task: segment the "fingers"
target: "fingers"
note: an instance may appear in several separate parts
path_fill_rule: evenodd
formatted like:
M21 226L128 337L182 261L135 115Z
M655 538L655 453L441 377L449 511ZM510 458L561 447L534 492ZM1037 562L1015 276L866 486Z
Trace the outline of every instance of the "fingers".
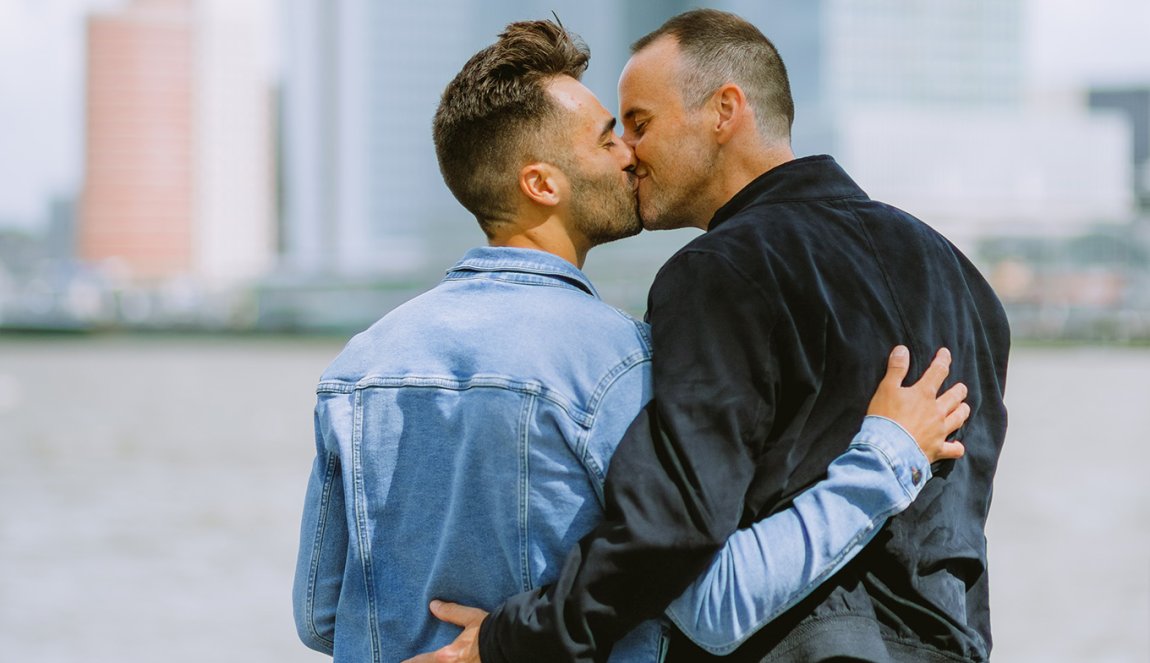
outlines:
M964 446L961 442L955 441L946 441L941 447L935 455L934 461L947 460L951 460L958 459L964 456L965 450Z
M941 407L943 412L948 413L952 413L963 401L966 398L968 391L966 387L963 383L957 383L937 398L936 403Z
M476 639L480 625L488 613L480 609L443 601L432 600L429 607L433 615L441 620L464 628L454 642L434 652L426 653L405 660L404 663L479 663L479 656Z
M944 421L944 426L947 436L957 430L964 424L971 414L971 409L968 403L963 402L956 406L946 417Z
M463 627L481 622L487 614L484 610L438 600L433 600L430 604L430 611L437 619Z
M930 393L937 394L947 376L948 376L951 362L951 355L948 349L944 347L939 349L930 365L915 386L924 386L930 389Z
M403 661L403 663L458 663L466 660L459 654L457 646L452 644L435 651L421 654Z
M908 348L902 345L898 345L892 351L888 358L888 362L887 371L883 378L882 382L891 384L896 387L900 388L910 368L910 354Z

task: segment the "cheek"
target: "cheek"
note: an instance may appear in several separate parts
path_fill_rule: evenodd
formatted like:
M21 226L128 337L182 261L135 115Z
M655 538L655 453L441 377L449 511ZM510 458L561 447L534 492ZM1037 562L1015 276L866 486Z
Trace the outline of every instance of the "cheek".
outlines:
M636 159L654 170L658 170L663 166L666 155L662 142L657 136L647 136L634 147Z

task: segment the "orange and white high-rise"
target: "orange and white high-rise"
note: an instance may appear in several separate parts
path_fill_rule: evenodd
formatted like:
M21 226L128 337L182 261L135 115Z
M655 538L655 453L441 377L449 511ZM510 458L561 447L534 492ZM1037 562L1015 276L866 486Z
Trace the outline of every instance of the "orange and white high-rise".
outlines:
M88 20L85 179L79 227L79 251L83 260L113 266L136 284L155 284L189 278L209 284L228 284L258 276L268 270L274 255L274 157L270 74L260 50L261 22L228 10L229 3L206 0L135 0L119 11L94 15Z

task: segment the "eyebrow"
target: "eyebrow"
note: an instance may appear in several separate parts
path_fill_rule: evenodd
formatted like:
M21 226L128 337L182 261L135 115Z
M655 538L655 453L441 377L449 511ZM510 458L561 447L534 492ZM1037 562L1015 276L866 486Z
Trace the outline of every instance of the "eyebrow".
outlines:
M613 133L615 127L617 122L616 118L613 117L604 123L603 128L599 136L601 140L606 138L609 134Z
M640 107L634 107L629 109L623 114L624 120L633 120L636 115L650 114L647 109Z

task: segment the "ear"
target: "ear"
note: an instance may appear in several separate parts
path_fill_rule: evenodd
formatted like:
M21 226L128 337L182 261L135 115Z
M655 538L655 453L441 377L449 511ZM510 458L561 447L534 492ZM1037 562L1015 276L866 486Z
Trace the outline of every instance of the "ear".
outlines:
M562 173L551 164L543 162L535 162L525 166L520 170L518 181L520 189L528 199L537 204L548 206L557 206L562 200L561 190L565 183L565 179Z
M745 94L739 86L733 83L727 83L719 88L712 97L712 102L715 113L714 127L717 142L723 144L729 141L737 132L745 120L746 116L750 111Z

